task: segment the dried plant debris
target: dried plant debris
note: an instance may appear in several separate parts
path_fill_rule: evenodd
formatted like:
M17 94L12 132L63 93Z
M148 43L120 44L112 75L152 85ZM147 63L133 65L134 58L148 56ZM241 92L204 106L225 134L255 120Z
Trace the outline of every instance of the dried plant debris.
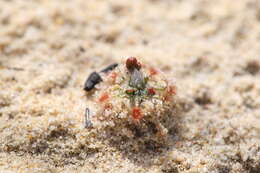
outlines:
M100 77L94 79L92 72L86 82L84 89L88 92L88 107L86 110L85 121L85 127L91 127L97 129L101 129L109 132L113 131L117 133L117 135L126 136L130 138L143 136L143 138L152 139L162 139L166 137L170 128L175 124L171 121L177 112L176 87L172 80L167 78L157 69L148 65L141 64L135 57L131 57L126 60L126 62L119 65L112 64L99 73L93 72Z

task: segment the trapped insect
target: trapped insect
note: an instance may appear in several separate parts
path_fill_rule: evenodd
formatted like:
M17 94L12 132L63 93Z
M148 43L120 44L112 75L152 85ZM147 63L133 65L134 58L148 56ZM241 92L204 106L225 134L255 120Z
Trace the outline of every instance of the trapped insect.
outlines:
M95 86L97 84L103 81L102 80L102 79L99 73L95 72L92 72L88 77L86 81L85 82L84 86L84 90L87 91L87 92L92 90ZM84 124L85 128L93 127L92 126L92 124L90 118L90 112L89 108L86 108L85 113L85 126ZM112 64L108 66L99 72L102 73L106 73L112 70L118 66L118 65L119 64L116 63Z
M102 79L99 73L95 72L92 72L89 76L85 82L84 86L84 90L87 91L88 91L92 90L95 86L97 84L101 82L102 80ZM113 64L112 64L108 66L104 69L99 72L103 73L106 73L112 70L118 66L118 65L119 64L115 63Z

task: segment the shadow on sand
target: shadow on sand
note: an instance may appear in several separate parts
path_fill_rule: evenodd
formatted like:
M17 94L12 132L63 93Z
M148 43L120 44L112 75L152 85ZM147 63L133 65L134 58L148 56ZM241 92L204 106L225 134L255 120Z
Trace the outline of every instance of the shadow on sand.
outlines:
M151 124L149 131L150 134L148 135L142 131L142 128L134 125L129 125L129 129L133 132L134 136L130 137L120 135L113 129L107 130L106 139L102 139L107 141L110 146L121 152L123 156L135 164L147 168L153 166L157 159L159 159L167 155L166 153L170 151L175 145L177 143L182 140L181 132L182 128L180 124L181 116L174 116L171 120L164 124L168 131L168 135L165 137L160 139L151 137L151 133L155 135L156 131Z

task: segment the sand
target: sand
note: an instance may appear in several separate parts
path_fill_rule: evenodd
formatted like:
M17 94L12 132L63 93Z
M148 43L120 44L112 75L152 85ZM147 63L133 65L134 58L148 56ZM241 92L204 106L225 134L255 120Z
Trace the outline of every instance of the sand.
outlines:
M260 54L260 1L256 0L174 0L142 0L138 1L114 0L59 0L45 1L22 0L2 1L0 3L0 172L88 172L167 173L257 173L260 169ZM176 124L176 128L171 133L169 145L163 147L148 143L136 150L131 146L132 140L103 141L91 135L90 130L84 128L84 112L87 100L83 87L86 77L94 70L99 70L113 62L123 62L128 56L135 56L150 65L154 65L176 81L177 93L182 110Z

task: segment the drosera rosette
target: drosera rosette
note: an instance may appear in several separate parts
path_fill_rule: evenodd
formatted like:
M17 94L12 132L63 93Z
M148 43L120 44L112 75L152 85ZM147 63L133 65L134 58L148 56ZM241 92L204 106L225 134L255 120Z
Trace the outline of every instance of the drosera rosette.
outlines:
M87 123L86 127L91 127L96 129L100 129L104 132L112 132L116 135L127 136L128 138L142 136L142 138L155 139L165 138L174 124L173 119L177 110L176 91L176 87L173 82L164 76L162 72L155 68L148 65L144 65L134 57L129 57L124 63L120 64L113 69L105 73L100 73L100 81L93 88L90 95L88 95Z

